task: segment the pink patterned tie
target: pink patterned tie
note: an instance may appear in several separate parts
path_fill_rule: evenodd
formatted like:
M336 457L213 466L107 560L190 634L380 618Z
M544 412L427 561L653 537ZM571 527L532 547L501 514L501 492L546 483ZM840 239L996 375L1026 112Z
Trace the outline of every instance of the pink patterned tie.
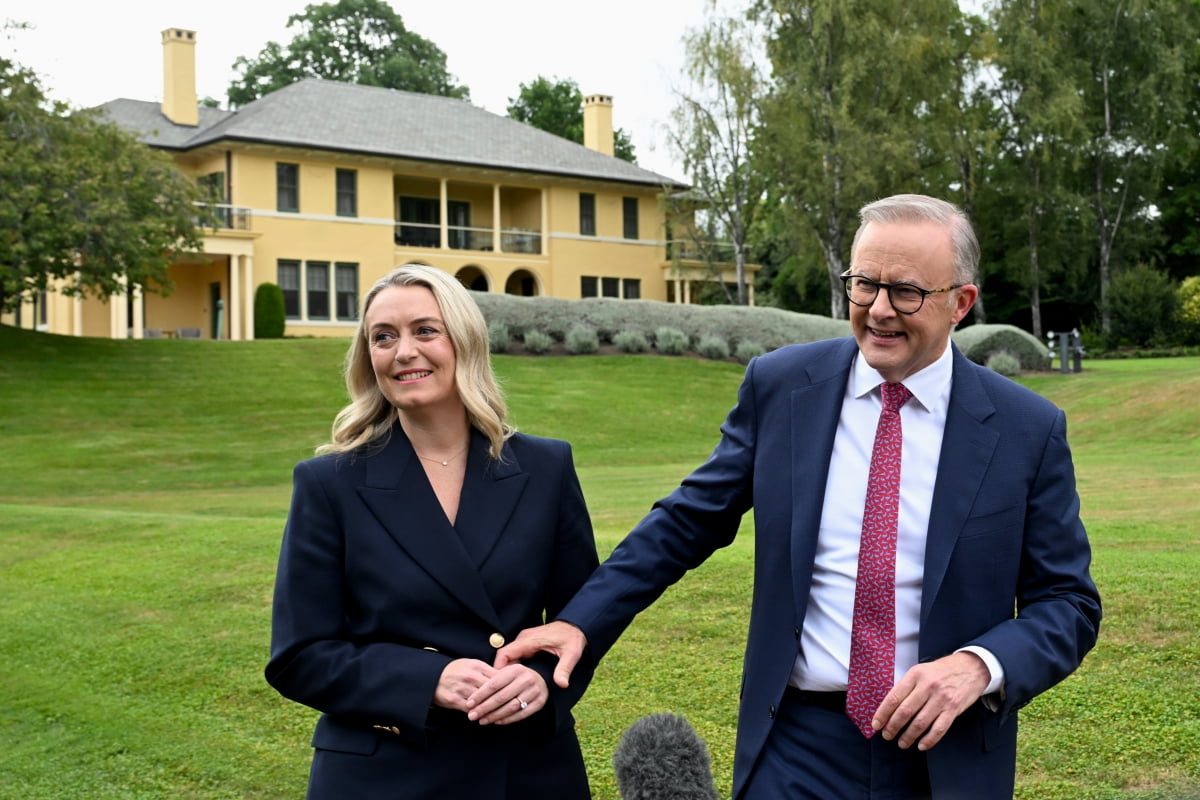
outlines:
M875 734L870 720L893 685L895 665L895 567L902 443L900 409L912 394L900 383L883 383L881 387L883 402L872 453L860 545L852 627L847 699L847 714L866 738Z

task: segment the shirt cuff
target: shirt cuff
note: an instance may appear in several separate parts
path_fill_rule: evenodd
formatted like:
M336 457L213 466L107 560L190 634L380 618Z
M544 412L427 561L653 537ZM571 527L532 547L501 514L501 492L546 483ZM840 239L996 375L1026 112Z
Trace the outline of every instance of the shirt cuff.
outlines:
M991 710L999 709L999 703L996 698L989 698L988 696L1004 690L1004 670L997 658L988 650L982 647L973 645L961 648L955 652L969 652L974 654L982 660L989 671L990 679L983 693L983 703Z

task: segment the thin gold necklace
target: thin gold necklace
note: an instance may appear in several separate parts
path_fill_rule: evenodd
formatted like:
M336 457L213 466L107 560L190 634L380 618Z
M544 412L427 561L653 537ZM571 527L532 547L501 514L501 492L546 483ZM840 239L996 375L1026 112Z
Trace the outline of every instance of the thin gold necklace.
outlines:
M446 468L450 462L456 459L468 449L468 445L464 445L462 449L445 460L427 457L422 455L414 449L419 458L433 463L437 463Z

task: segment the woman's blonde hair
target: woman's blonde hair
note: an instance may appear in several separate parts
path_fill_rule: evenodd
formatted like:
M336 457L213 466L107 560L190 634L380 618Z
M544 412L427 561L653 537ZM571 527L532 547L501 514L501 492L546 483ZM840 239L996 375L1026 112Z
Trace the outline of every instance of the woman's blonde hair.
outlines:
M392 287L421 286L431 291L439 308L455 353L455 384L466 410L470 424L486 436L490 443L489 453L498 460L505 442L516 430L506 422L506 405L491 365L487 324L477 305L457 279L439 269L419 264L407 264L393 270L374 284L364 299L359 325L346 357L344 375L351 402L336 415L333 425L331 441L317 448L317 453L342 453L373 443L386 440L396 419L395 411L378 386L372 364L365 318L374 299L382 290Z

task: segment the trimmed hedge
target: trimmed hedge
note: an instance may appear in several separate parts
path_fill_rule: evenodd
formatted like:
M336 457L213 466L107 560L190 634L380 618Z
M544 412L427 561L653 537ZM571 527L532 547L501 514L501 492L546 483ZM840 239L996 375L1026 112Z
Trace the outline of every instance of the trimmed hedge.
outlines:
M1015 326L986 324L970 326L957 331L952 336L953 340L967 358L976 363L986 366L990 358L997 353L1006 352L1017 359L1022 370L1041 371L1051 369L1051 358L1048 345L1031 334Z
M512 338L525 339L527 351L545 352L550 348L539 340L542 335L566 344L569 353L587 352L593 335L598 343L616 344L620 337L623 352L637 351L632 345L639 334L661 354L679 355L690 347L712 358L727 358L731 352L740 362L789 344L816 341L852 335L848 321L766 307L684 305L657 301L590 298L579 300L545 297L523 297L495 293L471 292L489 325L504 324ZM970 360L985 366L991 356L1003 352L1016 358L1022 371L1043 371L1052 368L1048 346L1027 332L1010 325L972 325L953 332L953 341ZM716 337L725 343L725 354L709 340L704 343L711 356L700 350L701 337ZM568 341L568 332L577 327L589 329L589 335L578 331L575 342ZM539 350L529 348L531 336Z
M586 324L595 330L600 342L612 344L614 335L624 330L638 330L650 341L655 341L658 330L665 327L680 330L695 344L704 333L719 335L734 349L742 341L756 342L767 351L789 344L814 341L850 335L848 321L766 307L688 305L646 300L625 300L610 298L590 298L575 300L546 297L523 297L494 293L472 292L487 321L504 321L513 337L521 337L528 329L540 329L561 342L566 340L567 331L576 324Z
M278 285L273 283L263 283L257 287L254 300L254 339L274 339L283 338L286 324L286 313L284 296L282 288Z

